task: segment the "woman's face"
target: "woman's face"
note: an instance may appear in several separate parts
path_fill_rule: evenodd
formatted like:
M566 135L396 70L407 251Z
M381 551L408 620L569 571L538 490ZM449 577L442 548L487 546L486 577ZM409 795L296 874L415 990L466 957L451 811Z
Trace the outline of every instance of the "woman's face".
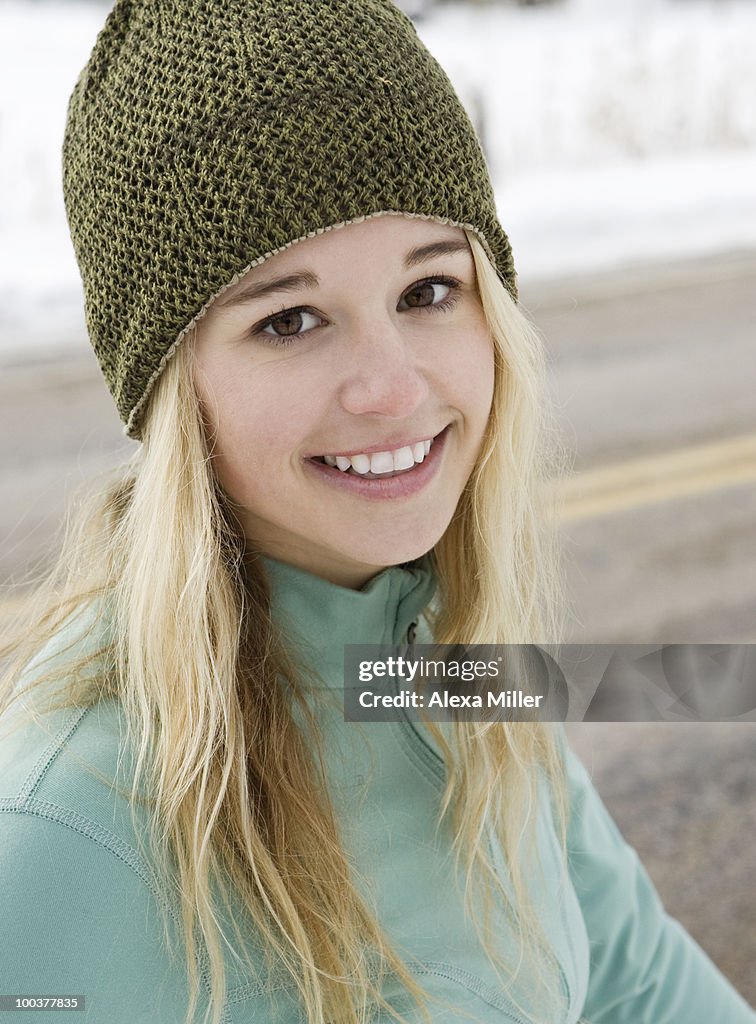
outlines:
M213 464L221 486L234 503L247 538L263 553L344 586L358 588L383 568L417 558L435 546L449 524L478 455L491 406L494 383L493 345L477 292L473 258L462 229L392 214L353 224L299 242L254 268L215 302L197 328L194 375L205 417L215 437Z

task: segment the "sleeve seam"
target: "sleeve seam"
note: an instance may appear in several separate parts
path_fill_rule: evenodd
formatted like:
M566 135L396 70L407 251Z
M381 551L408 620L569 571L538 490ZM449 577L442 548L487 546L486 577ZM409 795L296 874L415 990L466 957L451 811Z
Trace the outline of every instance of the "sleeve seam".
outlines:
M112 832L88 818L71 809L67 809L55 804L35 798L28 798L23 804L8 798L0 798L0 813L12 814L51 822L69 829L89 840L97 847L110 853L133 872L152 895L161 908L165 909L174 925L181 927L175 908L165 892L157 884L153 874L135 849ZM206 992L210 991L206 959L200 951L199 958L200 973Z
M37 798L29 797L22 802L6 798L0 800L0 813L13 813L55 823L74 831L100 848L109 852L129 868L142 882L160 904L167 909L174 922L178 923L175 911L165 892L157 884L148 867L135 849L111 831L75 811Z
M22 784L16 799L16 806L21 807L33 801L34 796L51 766L59 754L65 743L76 730L84 718L90 711L92 707L76 708L72 714L67 717L52 739L45 747Z

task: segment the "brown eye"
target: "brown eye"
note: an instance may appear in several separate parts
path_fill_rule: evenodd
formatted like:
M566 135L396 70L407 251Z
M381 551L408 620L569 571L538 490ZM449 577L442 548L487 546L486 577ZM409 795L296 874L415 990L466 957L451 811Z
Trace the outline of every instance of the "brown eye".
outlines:
M268 318L252 333L259 333L268 337L277 338L296 337L318 325L323 319L306 309L294 308L292 309L284 310L274 316Z
M450 278L433 278L417 282L402 296L402 302L406 305L402 308L425 310L429 312L442 311L452 308L456 302L460 282Z
M435 296L434 289L439 285L427 282L414 287L405 297L408 305L412 307L418 307L433 304Z
M295 334L302 328L303 318L301 311L290 311L270 321L269 326L272 326L276 332L282 336Z

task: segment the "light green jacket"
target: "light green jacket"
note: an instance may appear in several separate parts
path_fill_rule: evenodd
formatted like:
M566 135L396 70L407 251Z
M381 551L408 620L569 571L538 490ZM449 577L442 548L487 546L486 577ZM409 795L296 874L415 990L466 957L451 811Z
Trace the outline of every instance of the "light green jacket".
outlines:
M74 709L49 715L46 729L28 725L0 744L0 995L85 996L85 1011L48 1011L31 1015L40 1021L97 1024L178 1024L184 1020L187 986L184 968L166 957L158 907L171 905L139 851L127 801L106 783L109 778L127 785L129 760L124 756L119 705L111 700L85 711ZM495 975L464 912L461 877L455 875L448 829L434 829L445 770L439 752L425 730L410 723L346 724L336 708L321 717L331 790L346 846L380 922L422 986L454 1009L431 1008L434 1021L478 1020L487 1024L521 1024L523 1019ZM754 1014L680 924L668 917L634 851L625 844L577 758L565 747L571 795L568 872L563 874L547 801L538 827L542 874L532 873L532 894L558 959L566 1005L558 1024L585 1020L593 1024L756 1024ZM274 616L308 653L323 678L338 691L343 679L344 643L402 643L432 597L435 583L426 568L391 568L372 579L362 591L347 590L272 560L266 560L274 588ZM283 985L271 1003L229 955L224 1024L292 1024L304 1021L291 986ZM497 917L503 952L514 950L504 913ZM401 1011L409 1007L398 987L388 984L383 993ZM0 1021L18 1022L28 1017L0 1011ZM421 623L418 642L431 642ZM506 868L495 850L496 861L506 879Z

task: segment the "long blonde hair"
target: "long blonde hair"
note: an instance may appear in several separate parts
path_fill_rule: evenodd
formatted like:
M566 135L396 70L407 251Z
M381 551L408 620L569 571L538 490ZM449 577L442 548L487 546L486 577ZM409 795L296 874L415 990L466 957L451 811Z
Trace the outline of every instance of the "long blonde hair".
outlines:
M142 447L117 476L84 505L66 535L58 563L35 592L0 657L14 656L0 684L0 712L13 704L22 672L78 608L93 606L110 630L102 645L34 676L26 691L57 678L56 705L93 703L107 695L120 700L135 754L131 806L147 805L151 816L150 853L178 899L190 996L186 1020L193 1020L200 994L199 960L209 976L210 998L205 1019L219 1024L226 990L224 947L232 948L218 920L220 906L244 906L264 940L268 981L280 970L298 990L308 1024L364 1024L376 1002L399 1021L405 1019L380 995L380 977L395 971L430 1022L426 992L416 983L358 894L325 786L316 715L307 699L308 669L271 619L267 578L248 556L240 529L215 480L191 370L193 336L190 331L162 372L145 417ZM481 453L452 522L430 556L438 579L438 606L428 616L437 643L560 642L564 609L555 515L546 508L547 482L562 467L546 399L543 347L538 336L499 280L476 235L468 230L482 305L495 344L494 403ZM519 964L536 964L546 997L560 999L556 962L534 910L523 866L523 840L533 838L545 779L558 831L564 844L566 809L563 769L555 735L548 724L456 723L449 733L428 724L445 756L446 782L438 818L450 820L456 861L466 864L465 902L470 914L475 886L483 892L485 913L473 917L487 955L514 999ZM490 911L496 897L503 901L519 941L518 966L504 962L489 931ZM508 893L490 856L489 828L498 840L512 885ZM295 704L305 725L295 725Z

